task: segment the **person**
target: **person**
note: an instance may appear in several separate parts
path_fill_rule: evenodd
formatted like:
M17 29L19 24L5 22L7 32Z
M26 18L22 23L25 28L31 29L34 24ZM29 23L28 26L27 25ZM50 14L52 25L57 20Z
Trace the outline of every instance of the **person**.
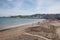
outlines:
M40 23L41 22L38 22L38 26Z

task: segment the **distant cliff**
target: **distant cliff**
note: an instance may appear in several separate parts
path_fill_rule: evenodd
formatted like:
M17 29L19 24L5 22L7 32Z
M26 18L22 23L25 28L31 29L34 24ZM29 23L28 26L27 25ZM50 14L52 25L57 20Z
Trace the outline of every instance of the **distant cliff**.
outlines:
M22 16L24 15L13 16L8 17L10 18L35 18L46 19L60 19L60 14L35 14L33 15L28 15Z

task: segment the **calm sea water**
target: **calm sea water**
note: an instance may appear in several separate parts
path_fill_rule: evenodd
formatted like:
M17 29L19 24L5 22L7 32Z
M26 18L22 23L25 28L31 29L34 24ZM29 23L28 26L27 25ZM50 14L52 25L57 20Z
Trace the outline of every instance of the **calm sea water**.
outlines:
M42 21L42 19L33 19L21 18L0 18L0 29L8 28L8 27L16 25L21 24L31 23L39 21Z

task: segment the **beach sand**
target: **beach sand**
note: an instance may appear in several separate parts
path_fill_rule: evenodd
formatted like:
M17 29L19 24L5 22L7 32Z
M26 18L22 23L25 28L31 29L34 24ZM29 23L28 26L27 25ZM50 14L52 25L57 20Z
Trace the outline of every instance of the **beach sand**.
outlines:
M30 24L21 26L13 28L6 29L2 30L0 30L0 40L4 40L9 38L13 38L17 36L19 36L25 33L25 29L29 27L39 26L35 23L33 25L32 23Z
M40 22L32 23L27 25L19 26L14 28L9 28L10 29L0 30L0 40L52 40L52 37L53 35L52 35L54 30L54 33L55 33L60 36L59 32L60 33L60 31L59 31L60 29L58 30L57 29L60 28L60 25L59 25L60 24L60 20L45 20L39 23ZM55 39L53 39L53 40L58 40L58 39L56 39L56 37L55 37L56 35L54 35ZM55 28L56 28L56 31L55 31ZM26 29L28 29L27 31ZM50 30L51 32L49 32ZM51 29L50 28L51 27ZM46 34L48 34L46 35ZM42 27L41 27L42 26ZM54 27L54 28L53 28ZM32 30L32 31L31 30ZM52 33L52 34L51 33ZM48 36L47 35L48 35ZM48 38L49 37L49 38Z

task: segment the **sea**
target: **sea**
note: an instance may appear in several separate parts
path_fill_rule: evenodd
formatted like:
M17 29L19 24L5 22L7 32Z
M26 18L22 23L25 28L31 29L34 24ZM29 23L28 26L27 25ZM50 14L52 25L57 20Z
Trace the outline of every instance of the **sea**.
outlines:
M29 18L31 19L27 18L0 18L0 30L9 28L16 27L19 25L27 25L25 24L33 23L44 20L45 19L33 19Z

